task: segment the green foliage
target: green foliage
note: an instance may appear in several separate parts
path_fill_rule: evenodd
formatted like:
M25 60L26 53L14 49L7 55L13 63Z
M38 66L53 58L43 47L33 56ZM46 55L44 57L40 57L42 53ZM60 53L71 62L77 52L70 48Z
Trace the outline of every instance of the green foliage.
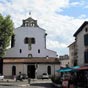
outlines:
M52 76L51 78L52 82L58 84L62 84L61 77L57 76Z
M11 37L12 36L14 27L13 28L13 23L9 15L8 15L5 17L3 17L0 13L0 57L4 56L6 48L9 46Z

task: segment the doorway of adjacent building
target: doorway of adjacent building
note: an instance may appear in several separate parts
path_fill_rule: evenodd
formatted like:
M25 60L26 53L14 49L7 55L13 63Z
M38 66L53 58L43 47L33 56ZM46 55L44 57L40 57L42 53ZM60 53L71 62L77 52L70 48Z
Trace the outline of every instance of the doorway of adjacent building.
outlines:
M29 78L35 78L35 65L28 65L27 68L27 74Z
M3 72L3 60L4 59L0 58L0 73L2 76Z

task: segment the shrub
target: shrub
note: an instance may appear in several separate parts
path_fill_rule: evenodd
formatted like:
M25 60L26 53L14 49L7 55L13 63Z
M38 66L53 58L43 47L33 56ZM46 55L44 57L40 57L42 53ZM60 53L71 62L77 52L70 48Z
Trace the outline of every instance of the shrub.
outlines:
M60 76L52 76L51 79L53 83L60 84L62 83L61 78Z

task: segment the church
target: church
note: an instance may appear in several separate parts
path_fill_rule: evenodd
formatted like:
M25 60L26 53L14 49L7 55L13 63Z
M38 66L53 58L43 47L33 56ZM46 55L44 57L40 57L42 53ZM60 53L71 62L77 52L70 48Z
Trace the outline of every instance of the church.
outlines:
M5 56L3 60L3 74L6 76L11 77L15 75L18 75L19 73L20 72L27 75L31 78L41 78L43 73L48 73L49 76L55 75L55 70L59 69L60 67L60 63L57 57L57 53L55 51L47 49L46 46L46 38L47 34L45 30L42 27L41 29L37 23L37 20L36 20L31 17L30 17L24 20L23 21L21 26L15 29L14 28L14 33L12 37L11 38L11 48L7 49Z

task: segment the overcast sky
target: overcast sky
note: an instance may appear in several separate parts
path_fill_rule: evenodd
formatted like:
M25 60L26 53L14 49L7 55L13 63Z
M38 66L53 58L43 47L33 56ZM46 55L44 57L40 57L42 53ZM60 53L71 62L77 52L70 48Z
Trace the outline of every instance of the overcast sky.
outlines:
M45 29L47 34L48 34L47 39L47 48L53 50L57 52L59 56L62 55L67 54L69 53L68 49L68 45L75 41L73 35L78 29L82 24L83 22L88 20L88 0L0 0L0 13L4 16L9 15L7 14L11 15L11 17L14 23L14 26L15 28L20 26L22 24L22 20L28 18L29 16L29 12L31 12L31 17L35 19L36 20L38 20L38 24L41 28Z

